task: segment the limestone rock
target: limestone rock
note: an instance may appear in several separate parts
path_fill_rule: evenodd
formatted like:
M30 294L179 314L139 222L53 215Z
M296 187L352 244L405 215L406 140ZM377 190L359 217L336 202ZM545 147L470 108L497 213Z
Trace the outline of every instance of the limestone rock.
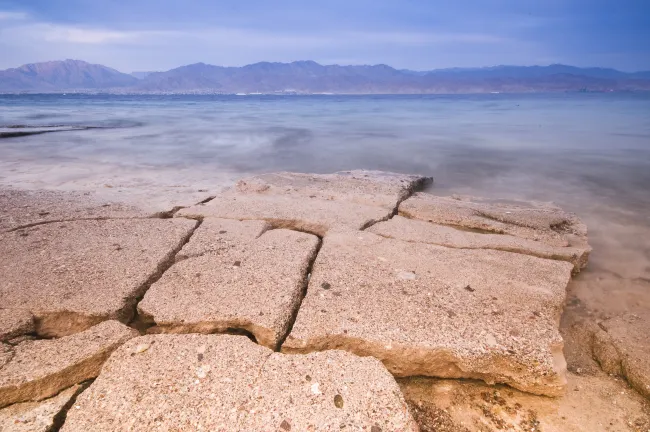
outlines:
M107 319L117 319L126 323L133 316L135 299L142 294L149 280L165 268L193 230L196 222L183 219L133 219L129 220L94 220L52 223L3 234L0 243L0 256L5 257L0 263L0 295L5 309L30 311L36 319L38 333L45 336L60 336L75 333Z
M0 369L0 407L19 402L40 400L54 395L66 388L97 376L104 362L114 350L127 340L137 335L137 332L116 321L106 321L83 332L57 339L27 341L13 347L13 358Z
M0 431L25 432L48 432L52 431L56 421L67 404L71 403L81 388L78 384L63 391L54 397L38 402L28 402L12 405L0 410Z
M0 342L6 342L17 337L34 331L34 326L33 317L29 311L22 310L0 309Z
M611 318L600 323L601 330L594 335L594 344L593 349L594 355L605 372L618 375L623 375L634 388L647 398L650 398L650 340L648 336L650 329L650 313L636 315L630 314Z
M257 239L263 225L238 223L239 232L233 228L222 236L227 236L231 247L178 262L171 268L152 286L138 306L140 315L157 324L156 331L180 333L193 332L209 333L224 332L230 329L246 330L253 334L259 343L274 349L285 336L302 298L307 281L307 271L316 253L320 240L311 234L281 229L267 231ZM210 231L199 230L195 236L197 245L206 243L202 236L210 236Z
M501 382L529 392L548 395L561 395L565 384L565 365L558 325L572 266L568 263L495 250L461 250L420 243L411 243L385 238L366 232L333 233L326 237L313 268L308 290L291 333L282 347L283 352L301 353L331 349L343 349L365 356L371 355L383 361L387 368L396 376L424 375L454 378L478 378L490 383Z
M290 228L314 233L321 236L331 229L362 229L390 216L398 204L416 190L421 189L430 179L422 177L372 171L350 171L324 175L291 173L268 174L242 180L233 188L223 193L204 205L199 205L180 210L176 215L196 218L215 217L230 219L255 219L268 221L276 228Z
M552 246L545 243L509 235L474 232L461 228L431 223L415 219L410 219L400 216L396 216L389 220L378 223L369 228L368 231L386 237L412 242L418 242L432 244L461 249L492 249L531 255L543 258L567 261L574 265L574 273L579 272L587 263L590 248Z
M441 197L418 192L400 205L399 214L406 217L444 225L450 225L482 232L510 235L556 247L576 247L590 251L587 241L587 230L585 225L575 216L549 203L487 200L473 197Z
M310 430L305 426L316 423L312 430L333 430L324 425L335 425L337 431L342 423L352 430L370 430L375 424L383 430L417 431L394 380L376 360L359 358L344 352L319 353L308 356L287 356L273 352L240 336L191 334L187 335L151 335L133 339L117 350L105 365L101 374L89 388L79 396L75 405L80 408L69 411L62 432L90 431L104 431L243 430ZM337 394L344 399L342 408L336 407L334 400ZM141 352L137 349L141 345L148 345L148 350Z

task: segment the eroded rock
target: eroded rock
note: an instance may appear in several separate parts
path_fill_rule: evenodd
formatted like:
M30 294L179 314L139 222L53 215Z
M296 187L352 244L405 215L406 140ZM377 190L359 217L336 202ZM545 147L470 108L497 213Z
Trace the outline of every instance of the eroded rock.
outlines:
M15 404L0 410L0 431L25 432L50 432L56 424L57 419L62 415L62 412L73 399L81 389L81 386L75 385L61 392L57 395L51 398L38 402L28 402Z
M97 376L104 362L114 350L127 340L137 335L136 331L116 321L106 321L80 333L58 339L26 341L15 346L10 361L0 368L0 407L24 401L37 401L54 395L66 388Z
M426 243L462 249L492 249L531 255L543 258L567 261L574 265L574 273L579 272L587 263L590 247L552 246L542 242L508 235L474 232L451 226L437 224L415 219L410 219L400 216L396 216L389 220L378 223L369 228L368 231L387 237L406 241Z
M33 332L34 328L33 315L28 311L24 310L4 309L0 309L0 342L6 342L17 337Z
M3 234L0 243L0 255L4 257L0 264L0 295L5 309L30 311L36 319L36 331L43 336L60 336L75 333L107 319L116 319L127 323L133 315L136 298L142 295L148 283L173 261L174 254L191 234L197 222L183 219L134 219L130 220L94 220L52 223Z
M258 223L238 223L237 227L221 235L223 248L178 262L171 268L152 286L138 306L141 317L156 323L156 331L181 333L192 332L210 333L227 331L231 329L245 330L253 334L259 343L274 349L284 337L299 305L307 282L307 273L319 245L319 238L310 234L281 229L267 231L257 238L264 226ZM193 238L194 244L189 243L190 250L198 250L211 243L208 239L215 236L214 226L203 232L203 224ZM216 227L224 228L223 221L215 222Z
M351 430L372 429L413 431L417 430L395 381L376 359L360 358L344 352L317 353L306 356L288 356L273 352L240 336L193 335L152 335L133 339L117 350L105 365L100 376L76 401L78 408L69 412L62 432L84 431L217 430L339 430L342 424ZM346 401L341 409L333 403L337 394ZM137 347L144 344L150 346L145 352L136 353Z
M565 365L558 325L572 266L568 263L495 250L461 250L420 243L411 243L385 238L366 232L332 233L326 237L313 268L308 290L291 333L282 347L284 352L301 353L331 349L343 349L365 356L370 355L382 360L395 376L425 375L454 378L478 378L490 383L501 382L529 392L550 395L562 394L565 384Z
M321 236L331 229L362 229L390 216L398 204L416 190L421 189L430 179L423 177L371 171L350 171L324 175L312 174L286 173L268 174L242 180L233 188L219 195L207 204L194 206L179 211L177 215L196 218L213 217L232 219L250 219L265 220L271 223L277 228L289 228L314 233Z

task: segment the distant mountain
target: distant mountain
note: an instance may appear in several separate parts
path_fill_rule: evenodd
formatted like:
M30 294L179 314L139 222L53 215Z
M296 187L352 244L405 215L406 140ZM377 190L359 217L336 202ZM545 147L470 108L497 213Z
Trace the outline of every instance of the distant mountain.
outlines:
M138 82L136 78L105 66L87 63L79 60L64 60L22 65L21 67L0 71L0 91L43 91L48 92L53 91L87 89L108 89L116 87L124 87L133 85Z
M426 71L398 70L386 65L366 65L356 66L322 65L312 61L298 61L290 63L261 62L241 67L225 67L199 63L183 66L164 72L134 72L128 75L106 67L73 60L41 63L0 71L0 91L53 92L72 89L94 91L141 93L272 93L413 94L512 92L599 91L650 91L650 72L627 73L608 68L581 68L557 64L548 66L499 66L483 68L457 68Z

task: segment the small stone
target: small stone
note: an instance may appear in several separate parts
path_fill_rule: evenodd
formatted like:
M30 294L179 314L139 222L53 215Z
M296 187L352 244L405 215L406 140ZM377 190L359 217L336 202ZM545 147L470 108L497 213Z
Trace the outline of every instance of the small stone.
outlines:
M283 420L281 424L280 423L280 428L286 431L290 431L291 430L291 426L289 422L287 420Z
M240 267L241 265L241 261L238 260L234 262L233 266L236 267Z
M328 282L323 282L321 285L322 288L326 290L328 290L332 287L331 286Z
M311 387L311 391L314 395L318 395L322 393L320 392L319 387L319 383L313 383Z
M371 432L382 432L382 429L378 426L377 425L373 425L371 428Z
M414 280L417 278L416 277L415 273L411 272L403 271L399 271L397 274L397 278L403 280Z
M150 344L140 344L135 347L134 352L135 354L139 354L144 352L148 350L150 348Z
M467 285L463 288L466 290L470 292L474 292L476 290L469 285Z
M334 396L334 405L338 408L343 408L344 403L343 401L343 397L339 394L338 394Z

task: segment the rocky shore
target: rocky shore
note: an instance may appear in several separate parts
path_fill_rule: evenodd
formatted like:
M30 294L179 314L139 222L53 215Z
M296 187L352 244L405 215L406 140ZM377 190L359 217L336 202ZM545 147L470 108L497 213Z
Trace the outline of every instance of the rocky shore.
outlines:
M351 171L324 175L289 173L266 174L246 179L223 191L208 193L195 204L170 208L109 202L91 195L48 191L0 190L0 411L0 431L95 431L259 430L474 431L497 430L535 431L650 430L647 400L650 396L650 315L627 314L600 321L573 321L570 332L560 332L568 285L587 265L591 249L583 221L551 203L490 200L466 196L436 196L431 178L372 171ZM567 370L567 362L580 355L595 359L598 369L589 375Z

